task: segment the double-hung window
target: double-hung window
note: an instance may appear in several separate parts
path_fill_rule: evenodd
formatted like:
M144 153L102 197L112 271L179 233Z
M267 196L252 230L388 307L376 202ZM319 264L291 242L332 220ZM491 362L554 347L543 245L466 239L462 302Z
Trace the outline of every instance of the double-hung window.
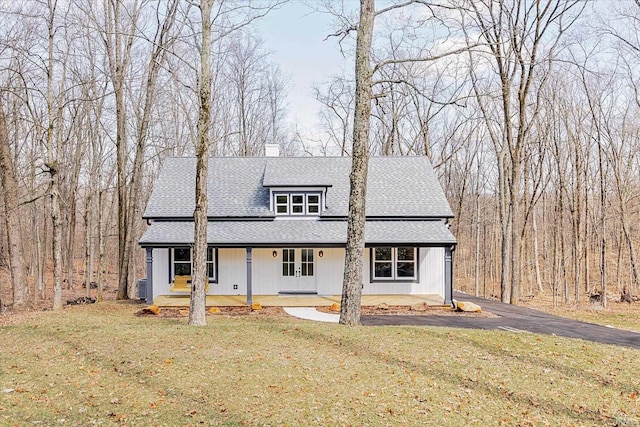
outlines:
M172 270L170 275L173 279L176 276L191 276L193 269L193 252L191 248L186 247L182 248L172 248ZM212 247L207 247L207 274L210 282L217 282L216 248Z
M288 215L289 213L289 194L277 194L275 197L275 210L277 215Z
M371 249L371 277L372 281L393 281L414 280L417 276L417 265L416 267L417 249L414 247L379 247Z
M318 215L320 212L320 195L318 194L306 194L306 211L307 215Z

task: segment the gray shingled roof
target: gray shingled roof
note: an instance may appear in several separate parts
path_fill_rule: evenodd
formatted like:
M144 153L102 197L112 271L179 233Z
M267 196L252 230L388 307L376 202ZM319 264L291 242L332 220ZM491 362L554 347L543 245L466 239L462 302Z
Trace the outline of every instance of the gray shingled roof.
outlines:
M310 186L327 187L327 209L322 216L346 217L348 212L349 176L351 159L346 157L288 157L268 158L246 157L240 158L219 157L209 159L209 205L208 214L210 218L272 218L274 213L269 211L269 187L294 186L306 187ZM427 157L371 157L370 161L367 194L367 217L381 217L445 218L454 216ZM166 158L143 217L153 219L185 219L193 217L196 158Z
M208 243L217 246L249 247L264 246L262 247L295 246L344 246L346 239L346 221L298 220L286 220L278 218L272 221L224 221L208 222ZM371 221L366 224L365 233L365 241L369 245L391 244L389 245L406 244L421 246L455 244L456 240L443 221L432 220L430 221ZM192 221L156 221L151 224L140 241L141 246L171 246L192 244L194 227Z

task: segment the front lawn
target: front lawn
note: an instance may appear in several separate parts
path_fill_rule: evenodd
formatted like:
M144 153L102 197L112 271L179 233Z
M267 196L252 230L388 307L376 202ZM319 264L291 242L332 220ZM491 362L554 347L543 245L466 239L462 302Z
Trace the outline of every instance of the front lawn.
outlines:
M17 316L0 327L0 425L152 425L171 426L202 425L452 425L534 425L640 425L640 385L635 371L640 364L640 351L550 336L424 327L349 327L306 321L261 312L243 316L209 315L207 327L188 327L185 318L135 317L139 304L109 302L91 306L69 307L60 313L48 312Z

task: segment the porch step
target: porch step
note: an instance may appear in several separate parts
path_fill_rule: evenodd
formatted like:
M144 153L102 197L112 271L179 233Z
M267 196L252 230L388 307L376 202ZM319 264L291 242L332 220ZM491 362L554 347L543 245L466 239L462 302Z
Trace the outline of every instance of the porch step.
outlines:
M283 290L278 293L278 295L289 296L316 296L318 295L317 291L309 291L293 290L287 291L289 290Z

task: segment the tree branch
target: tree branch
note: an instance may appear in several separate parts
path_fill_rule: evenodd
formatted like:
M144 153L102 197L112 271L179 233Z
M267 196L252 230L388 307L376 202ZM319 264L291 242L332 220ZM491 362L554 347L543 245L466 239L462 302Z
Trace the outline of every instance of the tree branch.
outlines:
M444 58L450 56L459 54L470 50L473 48L480 46L480 42L472 45L463 47L458 49L441 54L428 57L418 58L392 59L383 61L379 63L374 66L372 74L374 74L378 71L383 67L388 65L409 63L420 62L429 62Z

